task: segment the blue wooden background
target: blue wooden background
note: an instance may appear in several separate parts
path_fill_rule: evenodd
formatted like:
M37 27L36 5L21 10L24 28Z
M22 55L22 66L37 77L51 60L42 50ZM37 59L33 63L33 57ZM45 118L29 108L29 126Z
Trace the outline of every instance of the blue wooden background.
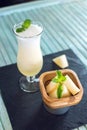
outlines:
M22 4L14 6L2 8L0 10L0 66L2 66L14 63L16 62L17 51L18 45L15 37L13 33L12 28L14 24L19 22L27 18L29 18L32 20L39 21L43 24L44 28L44 32L42 36L41 42L41 46L43 55L63 50L70 48L74 51L77 56L78 54L78 56L85 65L87 65L87 0L79 0L72 2L65 3L67 2L62 3L57 0L43 0L45 1L31 2L26 4Z

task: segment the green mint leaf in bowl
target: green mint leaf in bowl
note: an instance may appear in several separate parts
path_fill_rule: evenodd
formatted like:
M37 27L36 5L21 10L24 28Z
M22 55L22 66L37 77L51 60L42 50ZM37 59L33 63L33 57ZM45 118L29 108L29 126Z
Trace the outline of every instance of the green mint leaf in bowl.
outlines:
M32 23L30 19L28 19L24 20L24 21L21 26L22 27L17 28L16 31L18 33L25 31L26 29L30 27L31 23Z
M51 80L54 82L59 83L63 83L64 80L65 82L66 78L62 73L62 72L57 70L56 72L56 76Z
M58 82L62 82L66 80L66 78L62 73L62 72L57 70L56 73L57 73L58 81Z
M61 84L58 86L57 93L57 97L60 98L62 97L63 88Z

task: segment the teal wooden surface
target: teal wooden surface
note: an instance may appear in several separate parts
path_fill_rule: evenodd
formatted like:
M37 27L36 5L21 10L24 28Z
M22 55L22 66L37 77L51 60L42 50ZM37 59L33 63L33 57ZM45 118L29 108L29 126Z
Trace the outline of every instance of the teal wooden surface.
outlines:
M17 50L18 46L16 39L13 33L12 28L14 24L19 22L27 18L31 18L30 19L35 21L39 21L43 24L44 30L41 41L41 46L43 55L44 55L60 51L71 48L74 52L81 60L85 65L87 68L87 0L78 0L72 1L74 0L68 0L68 2L61 0L45 0L41 1L31 2L26 4L22 4L14 6L2 8L0 10L0 66L4 66L9 64L16 63ZM87 125L85 125L75 129L76 130L85 130L87 129ZM1 123L0 125L1 127Z
M87 54L87 44L87 21L86 23L87 17L87 0L78 0L73 2L63 3L62 1L62 3L57 0L50 0L44 1L31 2L26 4L22 4L14 6L3 8L0 9L0 55L0 66L2 66L14 63L16 62L17 51L17 47L18 47L16 39L13 33L12 28L14 24L19 22L27 18L29 18L32 20L39 21L43 24L44 28L44 32L42 36L41 45L42 50L43 54L44 55L55 52L63 50L70 48L76 53L85 65L87 65Z
M1 91L0 94L0 130L12 130L12 127L10 122L9 117L7 113L7 110L4 104L1 94Z

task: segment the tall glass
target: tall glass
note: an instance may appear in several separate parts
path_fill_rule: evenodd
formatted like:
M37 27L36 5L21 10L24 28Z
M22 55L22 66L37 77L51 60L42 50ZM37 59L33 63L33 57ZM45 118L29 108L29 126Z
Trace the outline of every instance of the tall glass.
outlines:
M43 58L40 46L41 35L43 31L43 28L41 24L39 23L32 23L32 24L29 28L29 33L27 29L26 31L20 33L16 33L16 29L23 23L18 23L20 24L14 25L14 32L16 36L18 43L18 47L17 62L17 66L19 70L24 76L21 77L19 81L21 89L25 91L26 92L36 92L39 88L38 83L38 79L35 78L35 74L36 76L40 71L43 65Z

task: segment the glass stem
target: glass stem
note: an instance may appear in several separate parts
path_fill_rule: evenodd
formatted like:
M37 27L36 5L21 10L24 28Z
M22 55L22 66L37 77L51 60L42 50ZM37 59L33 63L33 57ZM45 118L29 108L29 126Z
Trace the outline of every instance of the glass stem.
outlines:
M35 78L35 76L28 76L30 77L27 76L26 78L28 82L33 83Z

